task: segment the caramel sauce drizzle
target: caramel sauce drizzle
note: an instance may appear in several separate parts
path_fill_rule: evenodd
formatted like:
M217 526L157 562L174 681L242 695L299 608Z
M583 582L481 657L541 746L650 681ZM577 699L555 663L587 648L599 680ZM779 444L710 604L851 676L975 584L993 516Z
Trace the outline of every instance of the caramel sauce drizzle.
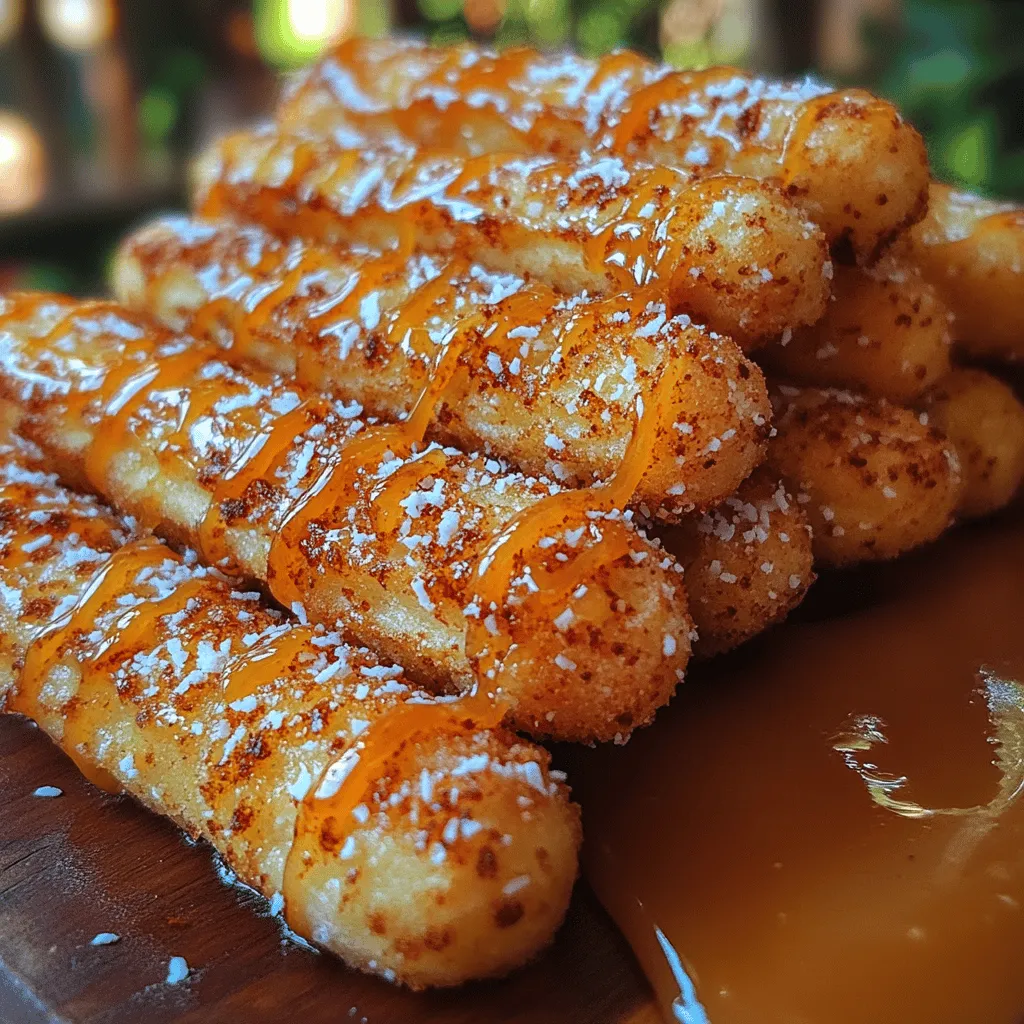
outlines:
M127 544L113 553L94 576L73 608L55 622L41 630L30 644L19 683L11 698L11 709L31 717L38 717L44 687L53 669L66 657L74 657L69 648L77 638L92 631L97 613L120 595L129 592L132 584L144 569L159 567L171 554L163 545L150 537ZM152 630L153 622L170 610L167 601L146 601L130 609L117 619L103 641L87 659L77 660L80 676L72 712L65 714L62 746L85 777L99 788L112 793L122 792L122 786L110 772L96 764L91 756L82 753L80 747L95 739L103 724L105 700L104 689L111 688L109 672L103 670L104 657L112 652L115 658L122 656L136 642ZM174 605L187 603L192 594L183 586L171 596Z
M702 70L666 75L640 88L631 95L624 111L613 128L611 147L612 151L624 155L632 144L638 141L651 131L651 117L664 106L703 91L711 84L729 80L744 73L734 67L723 65Z
M305 180L306 172L315 165L314 142L283 137L275 141L254 172L253 182L260 182L261 168L292 152L292 171L278 186L260 185L241 192L221 175L197 205L197 214L214 218L238 210L279 236L300 236L315 244L328 247L337 241L339 227L346 228L365 217L380 218L395 235L395 254L409 256L416 248L413 230L417 223L440 219L446 230L453 229L444 207L462 202L472 206L476 183L508 160L509 152L487 153L474 157L457 157L437 150L437 159L454 164L447 177L439 172L435 183L427 190L419 179L421 166L435 157L429 149L414 158L404 157L407 165L394 177L386 199L380 192L374 201L361 195L356 209L337 209L328 202L305 203L310 187ZM665 197L686 188L686 176L669 166L646 167L621 200L617 214L602 212L603 226L588 237L582 247L587 271L607 278L613 290L633 290L651 285L661 271L671 279L678 266L684 239L667 237L656 258L651 255L653 233L665 223L637 215L649 202L661 210ZM331 157L340 164L317 188L321 196L330 196L337 184L351 177L362 154L359 150L332 150ZM555 190L574 170L576 164L553 161L530 170L538 191ZM226 144L226 164L236 161L240 138ZM510 236L526 234L514 216L505 229ZM623 231L623 227L648 221L648 230ZM454 225L454 231L476 230ZM305 204L294 209L296 199Z
M175 388L178 381L189 376L208 360L208 353L202 350L189 350L145 365L134 373L115 372L107 376L98 394L103 402L102 418L103 429L97 432L85 455L84 468L86 477L96 490L104 489L111 463L124 446L126 438L131 434L130 422L138 407L156 392ZM180 417L176 435L180 435L189 422L188 416L201 414L202 408L190 402L187 414ZM208 401L211 405L218 398L214 388L207 388Z
M258 434L217 482L211 496L211 501L199 530L199 546L205 558L216 565L234 567L232 555L223 537L224 518L223 503L241 499L250 484L259 479L272 480L294 444L297 437L302 434L310 422L315 422L327 413L327 403L321 399L307 399L289 412L277 418Z
M495 687L508 666L505 660L513 645L507 630L495 630L488 622L488 612L501 610L513 581L525 566L527 550L535 549L546 535L565 529L573 522L583 523L627 506L648 469L659 432L667 419L680 365L670 363L650 393L636 398L636 425L619 467L609 479L586 488L548 496L514 516L491 542L477 568L475 601L480 609L478 617L467 621L467 654L481 680ZM620 521L605 521L602 525L604 545L590 547L567 564L532 576L537 587L527 599L532 609L557 614L592 572L635 550L629 533ZM609 606L592 599L589 606L598 617L595 624L612 615Z
M798 176L807 174L813 169L810 163L808 141L829 108L842 98L843 92L835 91L804 101L797 109L797 113L790 123L784 139L781 159L780 180L784 186L789 186ZM885 117L891 117L891 110L885 110Z
M439 120L443 131L455 133L467 122L478 123L489 113L510 131L524 152L560 151L567 124L604 136L600 126L588 123L593 116L610 129L606 144L612 153L623 155L652 132L652 117L663 107L690 98L701 100L708 87L748 73L728 65L665 74L649 81L653 66L629 49L607 54L594 63L592 73L584 84L581 75L547 99L541 84L540 99L529 75L539 55L529 48L513 48L497 54L483 53L473 62L465 61L465 49L451 48L443 54L430 53L434 69L418 78L410 95L381 111L372 99L379 89L369 79L373 72L356 42L339 45L333 56L363 91L361 96L341 96L346 120L359 128L384 115L404 137L428 144L424 131L435 131ZM780 160L780 173L786 183L806 169L807 157L803 147L821 112L843 94L834 92L799 103L791 114ZM622 88L627 97L621 112L609 110L602 104L589 113L603 86L617 75L623 76ZM725 140L704 130L698 119L694 131L715 155L704 172L728 170L729 154L723 151ZM465 98L476 92L491 102L470 105ZM763 149L751 138L743 139L744 150ZM435 99L438 90L446 97L442 107ZM459 97L449 101L452 91Z
M547 497L517 514L494 538L478 566L475 593L482 614L468 621L466 649L479 681L470 695L452 703L403 703L387 713L336 761L332 761L300 806L283 882L289 924L301 931L307 924L298 886L315 842L324 845L346 831L349 816L368 786L389 764L411 755L415 736L497 727L507 710L498 684L516 645L506 631L488 629L489 609L501 611L513 580L526 564L527 554L547 535L626 506L651 462L652 450L671 401L676 368L671 363L658 382L636 401L637 423L619 469L608 480L588 488ZM268 571L277 598L286 604L303 599L302 588L295 585L306 560L299 547L313 521L323 518L344 500L359 476L389 453L406 457L423 441L434 413L454 379L459 360L478 335L482 314L464 320L441 346L431 376L404 422L368 427L340 450L310 488L292 505L272 541ZM24 676L22 708L36 699L65 641L145 567L165 559L166 549L145 540L125 546L103 567L68 618L45 632L31 648ZM209 354L201 348L121 375L109 374L99 396L115 427L96 440L88 461L90 479L100 479L129 428L132 413L147 394L197 369ZM294 443L308 416L320 416L326 407L322 400L308 400L260 432L219 484L200 533L206 553L216 553L216 511L227 497L240 496L251 482L274 471ZM539 573L543 586L528 598L531 608L548 614L567 602L591 573L634 551L630 535L621 521L602 522L603 546L588 546L567 563ZM306 630L295 630L235 660L226 671L225 698L229 704L250 695L291 666L307 638ZM374 520L385 535L395 530L413 476L421 479L443 468L445 455L436 449L405 465L373 493ZM443 295L454 270L450 264L440 276L429 281L391 324L388 332L409 343ZM261 301L241 324L245 343L277 304L294 294L312 264L300 262L272 293L274 302ZM528 292L512 296L488 345L499 345L537 296ZM93 699L80 710L67 744L72 747L94 733L101 704ZM160 602L148 602L149 618L138 612L112 642L115 646L141 637L154 616L162 614ZM102 678L93 660L84 670L78 696L91 693ZM596 594L584 607L596 625L612 612ZM110 789L118 787L113 777L85 763L83 773ZM73 319L74 310L38 343L41 348ZM566 331L570 338L582 326L582 315ZM363 286L367 290L380 278L370 274ZM329 782L341 771L347 772L335 787ZM382 272L394 264L386 259L378 268ZM354 305L358 288L344 301Z
M340 758L331 760L299 805L293 841L285 862L282 886L286 921L299 934L312 935L303 894L302 879L308 867L326 854L337 856L350 832L352 813L363 800L370 787L387 776L393 779L409 776L408 766L415 756L418 738L432 744L440 737L497 729L505 715L508 705L485 694L475 692L452 702L426 702L408 701L395 705L349 745Z
M480 564L476 587L481 616L468 622L466 647L479 681L472 695L452 704L405 703L390 711L337 759L331 761L300 805L282 884L289 926L310 933L301 897L303 872L319 849L338 852L350 828L349 817L367 789L388 765L412 753L414 737L459 729L470 723L483 730L497 726L507 710L500 694L500 678L511 668L514 644L508 631L488 629L486 609L501 609L514 577L543 536L577 522L588 523L587 512L605 513L628 504L650 462L652 449L669 410L675 379L666 379L637 403L637 424L619 470L609 481L588 489L548 497L515 516L492 542ZM422 442L435 411L450 389L459 361L478 337L479 314L472 322L463 322L442 347L431 379L403 423L372 427L348 443L292 508L271 544L270 574L277 597L286 605L303 598L301 545L311 522L327 517L355 484L356 476L390 453L406 455ZM635 551L632 537L621 522L607 521L601 527L603 543L580 551L570 563L536 573L540 591L528 597L531 612L553 618L571 599L586 621L598 624L612 612L596 588L586 601L576 595L580 582L602 567ZM419 479L444 468L445 454L435 448L399 469L372 493L374 523L385 538L393 535L403 515L400 503ZM448 282L468 268L457 260L411 296L387 328L388 335L413 351L423 351L413 340L439 306L445 315ZM305 411L302 406L273 424L271 440L257 439L256 455L243 455L243 467L228 479L235 495L277 463L291 444ZM298 649L276 642L236 663L228 673L227 700L247 696L291 663ZM486 347L508 356L509 332L556 299L552 289L526 289L503 300L490 319ZM386 256L373 263L344 300L329 311L338 318L350 311L395 268L395 260ZM594 310L575 316L557 342L564 347L575 342ZM271 293L282 303L298 288L302 276L294 273ZM348 771L341 783L325 785L331 776ZM479 342L471 358L482 360ZM630 311L637 312L644 300L638 298Z
M284 627L279 635L262 639L254 644L248 651L230 661L224 672L224 701L229 704L235 703L255 694L260 688L287 674L299 656L312 652L310 642L314 632L306 627L293 625L289 627Z
M424 141L424 127L433 125L438 114L445 126L454 128L468 120L478 121L490 112L511 131L512 138L526 153L558 143L558 128L564 128L571 119L552 104L542 104L535 110L527 75L537 56L535 51L527 47L513 47L497 53L484 53L477 60L465 61L465 49L454 47L430 54L435 66L417 82L412 95L398 104L387 104L385 112L378 109L370 95L376 91L370 79L374 69L363 58L357 39L340 44L334 52L334 59L346 69L363 93L345 108L345 118L354 125L364 127L383 114L404 137ZM595 95L608 79L623 72L637 74L646 66L644 60L627 49L603 56L582 89L580 102ZM471 104L466 97L479 93L493 101L488 105ZM439 107L433 94L442 89L447 96L444 108ZM458 96L449 102L448 95L453 90Z
M368 427L346 444L335 458L331 459L312 486L291 506L272 542L268 560L268 573L279 599L288 606L302 601L303 589L300 582L307 559L300 547L311 522L322 519L346 499L355 489L360 476L379 466L389 453L395 457L407 458L415 447L422 444L436 408L454 375L459 356L475 334L475 325L470 317L442 347L434 372L405 420L399 423ZM417 481L442 468L446 462L443 452L431 451L425 457L406 464L375 490L372 513L375 527L389 540L402 515L400 501L410 493L413 475Z

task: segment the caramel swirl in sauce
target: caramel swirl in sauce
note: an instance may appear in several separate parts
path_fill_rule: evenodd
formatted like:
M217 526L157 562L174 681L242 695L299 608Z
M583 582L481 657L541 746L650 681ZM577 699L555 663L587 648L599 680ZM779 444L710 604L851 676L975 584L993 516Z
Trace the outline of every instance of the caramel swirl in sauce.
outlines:
M964 1024L1015 1024L1024 1009L1024 977L1019 960L1024 937L1024 644L1019 618L1024 595L1024 507L991 522L957 530L909 562L865 567L822 579L799 615L750 648L704 665L653 725L623 748L573 751L569 764L587 818L585 873L636 951L667 1019L730 1024Z

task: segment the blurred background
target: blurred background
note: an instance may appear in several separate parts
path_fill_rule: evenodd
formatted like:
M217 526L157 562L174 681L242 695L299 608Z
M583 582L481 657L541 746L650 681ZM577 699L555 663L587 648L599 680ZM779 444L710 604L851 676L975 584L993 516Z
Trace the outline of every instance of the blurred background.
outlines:
M112 245L128 226L153 212L182 203L188 156L214 135L268 112L281 74L301 65L349 34L414 33L443 44L472 37L505 45L528 43L549 48L570 47L591 56L625 44L682 67L729 63L787 76L809 73L837 82L860 82L896 101L927 137L935 176L989 194L1024 198L1024 0L365 0L0 0L0 287L42 287L82 293L100 290Z

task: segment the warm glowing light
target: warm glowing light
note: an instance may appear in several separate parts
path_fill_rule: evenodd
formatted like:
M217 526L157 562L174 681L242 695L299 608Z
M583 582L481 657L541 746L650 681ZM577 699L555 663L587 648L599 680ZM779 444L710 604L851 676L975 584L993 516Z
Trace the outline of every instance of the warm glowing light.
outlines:
M21 26L24 13L24 0L0 0L0 45L4 44L16 35Z
M662 12L659 24L659 39L664 59L677 67L702 67L710 64L741 63L748 57L753 42L758 5L752 0L671 0Z
M32 125L23 118L10 112L0 111L0 213L14 213L29 209L37 203L45 191L46 163L45 150L41 140Z
M478 34L484 35L493 33L500 23L505 11L505 0L465 0L463 11L466 22L472 31Z
M353 30L356 12L354 0L258 0L254 5L256 36L260 50L269 62L282 66L293 66L313 59Z
M663 49L675 45L696 43L704 38L721 15L723 4L722 0L672 0L662 11L659 29L660 42Z
M114 0L39 0L39 15L42 26L49 38L59 46L73 50L85 50L93 48L110 38L113 33L116 17Z

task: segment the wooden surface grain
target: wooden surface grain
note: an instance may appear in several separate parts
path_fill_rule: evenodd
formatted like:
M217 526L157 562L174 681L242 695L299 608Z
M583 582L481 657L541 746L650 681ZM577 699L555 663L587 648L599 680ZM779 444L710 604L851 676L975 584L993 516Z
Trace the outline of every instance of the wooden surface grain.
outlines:
M570 915L555 944L539 961L504 981L477 984L456 992L412 994L347 970L336 961L283 940L278 922L266 916L266 904L252 893L225 884L216 874L209 849L187 842L171 823L144 811L128 799L103 796L82 779L68 760L28 721L0 715L0 792L5 800L0 820L0 1020L5 1024L118 1024L180 1022L187 1024L275 1024L294 1021L300 1024L412 1024L513 1024L653 1024L658 1020L645 983L629 950L584 884L578 887ZM192 972L187 982L173 986L164 983L172 956L184 956ZM101 931L119 934L119 943L94 948L89 942ZM37 786L58 786L64 795L51 799L32 796Z

